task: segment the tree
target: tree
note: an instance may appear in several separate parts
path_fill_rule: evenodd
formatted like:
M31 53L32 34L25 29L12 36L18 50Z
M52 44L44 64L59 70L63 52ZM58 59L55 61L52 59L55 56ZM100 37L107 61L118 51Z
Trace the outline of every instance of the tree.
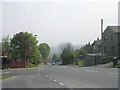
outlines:
M31 33L25 32L20 32L16 34L15 34L11 40L11 44L10 42L11 46L11 51L12 59L21 60L25 60L25 59L29 60L30 64L31 63L37 64L40 60L40 51L39 51L37 43L38 43L36 36L32 35Z
M61 57L62 61L63 66L64 65L69 64L73 64L74 60L74 51L72 45L70 43L66 43L65 47L62 51Z
M0 56L2 56L2 42L0 42Z
M49 54L50 54L50 48L48 44L46 43L41 43L39 46L40 53L42 58L43 63L45 64L47 62Z
M1 42L2 50L2 54L3 56L7 56L9 59L10 55L10 39L8 34L6 37L5 35L2 39L2 44Z
M59 58L57 54L53 54L52 61L55 62L59 61Z

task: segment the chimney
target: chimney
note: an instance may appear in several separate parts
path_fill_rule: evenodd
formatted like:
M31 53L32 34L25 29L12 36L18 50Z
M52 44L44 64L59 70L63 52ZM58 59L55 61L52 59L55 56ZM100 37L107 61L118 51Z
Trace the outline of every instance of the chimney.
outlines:
M99 41L99 38L97 38L97 41Z

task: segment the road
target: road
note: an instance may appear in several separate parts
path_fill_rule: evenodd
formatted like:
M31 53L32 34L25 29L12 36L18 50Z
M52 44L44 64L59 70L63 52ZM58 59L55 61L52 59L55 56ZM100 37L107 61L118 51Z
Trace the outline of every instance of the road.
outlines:
M118 88L118 69L113 68L109 68L91 67L80 67L62 66L52 65L48 65L40 68L34 69L27 69L9 70L5 70L1 73L4 75L8 75L15 76L15 77L11 79L3 80L2 85L3 88Z

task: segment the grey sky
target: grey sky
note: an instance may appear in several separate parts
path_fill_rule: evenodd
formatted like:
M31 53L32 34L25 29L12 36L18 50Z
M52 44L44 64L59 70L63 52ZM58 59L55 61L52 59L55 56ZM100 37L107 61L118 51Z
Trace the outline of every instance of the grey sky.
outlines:
M38 2L6 2L2 3L2 35L6 35L8 34L11 36L16 33L22 31L28 31L38 36L39 43L44 42L48 43L51 46L56 46L64 42L70 42L74 45L86 44L87 42L91 42L97 38L100 37L100 19L103 18L104 20L104 29L109 25L117 25L118 21L118 4L117 0L102 1L95 2L97 1L91 0L85 0L85 2L77 0L67 0L63 1L58 0L58 1L53 0L49 0L49 2L46 0L44 1L42 0Z

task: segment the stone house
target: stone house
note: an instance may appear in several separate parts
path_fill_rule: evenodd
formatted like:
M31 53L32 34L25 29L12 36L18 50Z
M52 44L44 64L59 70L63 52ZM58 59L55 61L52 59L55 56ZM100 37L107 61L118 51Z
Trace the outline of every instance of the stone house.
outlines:
M119 51L120 53L120 26L108 26L102 34L102 42L101 40L102 48L102 53L108 56L117 57L119 57L120 55Z
M101 41L98 37L98 39L94 41L92 45L93 47L93 53L101 53Z

